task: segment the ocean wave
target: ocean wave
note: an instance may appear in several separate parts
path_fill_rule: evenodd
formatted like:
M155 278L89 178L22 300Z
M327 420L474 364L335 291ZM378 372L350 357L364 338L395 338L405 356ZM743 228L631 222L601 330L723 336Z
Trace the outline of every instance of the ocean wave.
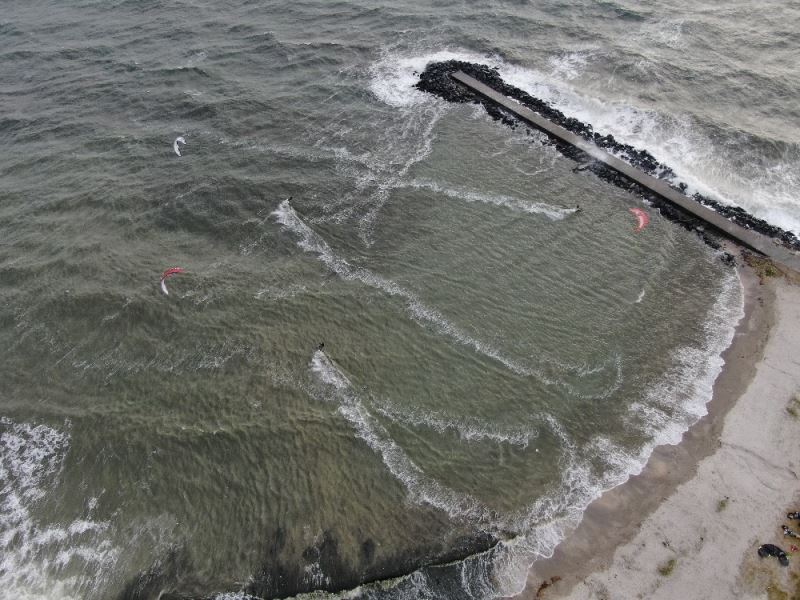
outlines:
M371 66L369 89L377 98L386 104L397 108L414 106L431 101L431 96L416 89L415 85L419 80L418 76L429 63L451 60L462 60L468 62L487 62L487 59L497 64L497 59L470 52L445 50L423 54L408 54L385 50L380 59Z
M593 48L569 52L558 52L548 59L549 69L530 68L508 62L496 55L484 55L463 50L443 50L427 52L386 51L371 69L370 91L381 101L393 107L404 108L442 101L415 89L419 75L429 63L453 60L484 64L496 69L506 82L543 100L566 115L591 124L595 131L613 135L619 142L645 149L674 170L674 182L687 184L689 193L698 192L730 205L736 205L773 224L800 235L799 200L796 192L800 167L800 145L791 143L779 156L767 155L767 142L763 152L744 164L740 158L742 145L757 146L747 133L726 131L712 137L688 114L669 114L631 103L592 97L580 92L571 82L581 77L595 58ZM654 29L661 44L679 49L683 43L683 21L671 21L642 25L645 36Z
M591 50L582 50L580 51L571 51L565 52L549 57L548 62L551 68L551 75L555 78L566 81L575 79L581 76L585 71L595 55L595 51Z
M484 507L475 515L472 511L452 511L461 518L481 517L492 530L517 532L516 536L502 541L492 549L450 565L456 572L450 579L451 588L445 593L430 580L426 567L394 580L363 585L359 589L328 596L338 598L360 598L391 599L419 597L424 589L430 598L461 597L486 599L514 596L522 592L526 585L530 566L535 559L551 556L560 542L580 521L587 506L604 492L624 482L632 475L640 473L656 445L679 443L684 430L702 416L723 363L721 354L731 343L736 326L743 315L741 284L735 273L726 278L704 328L706 338L698 347L680 349L675 355L676 365L664 376L662 384L651 389L642 401L630 407L630 426L648 433L650 441L632 451L600 434L578 444L557 419L545 414L541 420L562 448L559 464L562 475L559 483L531 504L511 513L504 514ZM393 442L388 444L368 429L366 408L358 401L359 409L349 411L353 423L357 425L376 451L388 449L402 453ZM321 377L342 392L352 393L348 378L335 367L319 365L318 369L330 373ZM416 482L408 473L397 470L411 486ZM679 409L670 413L662 408L668 406ZM445 494L443 505L452 508ZM443 580L440 572L435 580Z
M800 234L800 219L796 215L800 204L796 193L800 163L800 146L788 147L781 157L756 156L749 164L742 164L739 157L741 145L748 145L745 134L725 132L720 140L712 139L690 114L669 114L634 104L587 96L578 91L555 71L546 72L505 63L497 66L501 76L506 82L543 100L566 115L590 124L596 132L613 135L619 142L645 149L674 171L673 183L686 183L689 195L697 192L731 205L737 205L772 224ZM730 148L736 148L736 154L731 154Z
M399 169L392 160L382 165L381 171L370 173L369 178L377 183L377 188L369 197L370 208L360 220L360 227L362 240L368 247L372 243L372 228L379 213L388 200L391 190L395 189L406 176L412 166L421 162L431 154L433 145L435 126L444 113L445 109L441 107L425 111L416 111L417 115L405 122L398 138L407 142L400 147L394 135L388 138L388 148L392 155L402 157Z
M328 395L323 399L336 401L338 408L338 412L351 424L357 436L366 442L369 447L379 455L392 475L403 484L412 500L421 504L427 504L445 512L452 518L468 519L475 522L492 523L493 513L475 498L468 494L458 492L447 487L425 474L420 467L411 460L406 453L391 437L382 425L375 420L355 393L349 379L327 356L324 352L318 350L313 355L310 366L311 370L328 389Z
M530 370L503 355L497 350L474 339L449 322L437 311L425 305L412 293L393 281L384 278L364 268L352 266L344 259L336 255L324 239L305 224L287 200L284 200L273 214L277 222L299 237L298 246L305 251L314 254L332 271L346 280L357 281L384 292L389 295L399 297L406 301L406 308L415 320L430 325L436 330L477 351L499 362L519 375L533 375Z
M87 589L102 587L118 559L119 551L108 538L109 522L93 520L90 515L97 503L96 499L87 500L85 514L68 523L43 524L35 516L35 508L53 489L61 471L70 440L67 423L64 431L41 424L19 423L3 416L0 420L0 570L0 585L8 597L42 600L56 597L66 600L85 598ZM81 575L64 575L76 571Z
M638 426L653 440L650 448L644 450L647 457L655 446L663 444L677 444L688 427L707 414L707 404L713 394L713 386L724 365L722 354L732 343L737 324L744 315L741 281L736 274L728 273L725 278L719 295L710 311L710 315L704 326L705 342L700 346L679 348L672 353L671 360L673 366L658 383L650 388L644 398L630 407L627 419L630 426Z

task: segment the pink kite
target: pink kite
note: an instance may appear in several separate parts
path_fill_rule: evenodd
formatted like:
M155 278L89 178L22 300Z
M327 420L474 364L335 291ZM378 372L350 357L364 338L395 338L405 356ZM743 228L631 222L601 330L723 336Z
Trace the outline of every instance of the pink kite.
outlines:
M174 267L166 270L162 273L160 281L161 288L164 294L168 295L169 293L165 285L166 279L176 274L185 272L183 268L178 267Z
M630 208L629 210L632 214L636 216L637 220L637 226L635 230L633 230L637 232L643 229L649 222L649 216L642 209L636 208Z

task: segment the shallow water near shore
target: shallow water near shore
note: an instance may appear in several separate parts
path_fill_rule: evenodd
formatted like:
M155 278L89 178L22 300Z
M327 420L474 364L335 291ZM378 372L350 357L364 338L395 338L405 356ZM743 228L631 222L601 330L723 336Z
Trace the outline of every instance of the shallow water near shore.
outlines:
M794 178L800 158L793 95L783 93L795 62L784 59L797 10L671 8L659 14L618 3L455 6L294 3L153 3L11 3L0 20L2 197L0 220L0 586L19 598L282 597L326 589L348 598L490 598L520 590L530 561L549 553L594 497L640 469L655 444L673 442L702 414L742 309L739 280L699 238L652 214L648 228L636 233L629 207L649 208L634 197L582 171L537 137L497 125L476 106L452 106L412 88L426 62L454 58L493 65L510 82L669 164L689 186L798 233L800 225ZM159 274L172 265L186 270L168 281L169 296L159 291ZM179 135L187 140L179 158L171 146Z

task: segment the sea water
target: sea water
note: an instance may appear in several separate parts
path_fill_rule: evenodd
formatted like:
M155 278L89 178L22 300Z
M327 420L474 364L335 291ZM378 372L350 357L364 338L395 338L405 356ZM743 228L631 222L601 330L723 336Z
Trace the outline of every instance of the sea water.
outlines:
M348 598L492 598L520 591L531 561L550 554L592 499L640 470L655 444L675 442L702 415L743 307L739 280L700 239L663 219L638 199L575 167L539 137L492 122L480 107L448 104L413 88L427 62L454 58L489 64L511 83L668 164L688 187L800 233L796 43L799 10L780 3L713 7L677 2L646 9L629 2L456 3L264 2L12 2L0 13L0 353L0 586L17 598L281 597L327 590ZM631 207L650 211L649 227L636 233ZM175 265L186 271L167 280L168 297L158 287L161 272Z

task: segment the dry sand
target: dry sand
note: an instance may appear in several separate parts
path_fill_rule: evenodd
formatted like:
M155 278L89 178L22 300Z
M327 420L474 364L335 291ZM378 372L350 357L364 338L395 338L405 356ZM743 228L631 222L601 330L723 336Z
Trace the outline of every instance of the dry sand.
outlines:
M790 568L781 568L775 558L760 559L755 551L761 543L774 543L788 552L792 541L784 537L779 526L784 523L800 532L800 522L785 520L787 510L800 510L800 285L783 278L767 278L762 285L751 268L740 269L745 295L745 313L731 347L723 354L726 364L715 385L708 415L691 428L678 446L658 446L643 472L604 495L589 506L579 527L560 544L552 558L534 563L523 598L586 600L660 599L664 600L800 599L800 552L790 557Z

